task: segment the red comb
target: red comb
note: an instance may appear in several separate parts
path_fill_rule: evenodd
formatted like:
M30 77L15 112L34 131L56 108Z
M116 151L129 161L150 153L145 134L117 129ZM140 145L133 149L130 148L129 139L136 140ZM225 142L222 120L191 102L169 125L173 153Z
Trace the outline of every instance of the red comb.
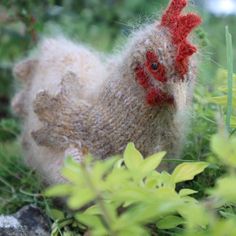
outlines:
M188 61L189 57L197 51L196 47L188 42L187 38L191 31L201 23L201 19L198 15L191 13L185 15L181 15L182 10L187 6L187 0L172 0L169 6L162 17L161 25L168 28L171 33L172 37L172 41L177 47L177 52L175 65L177 70L182 77L187 73L188 69Z

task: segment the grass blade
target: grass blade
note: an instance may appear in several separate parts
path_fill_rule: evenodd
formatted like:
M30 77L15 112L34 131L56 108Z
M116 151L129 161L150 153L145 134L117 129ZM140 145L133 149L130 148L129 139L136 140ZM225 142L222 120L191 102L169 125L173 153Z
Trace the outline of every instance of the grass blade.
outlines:
M228 84L227 105L226 124L227 129L230 134L231 131L231 120L232 112L233 94L233 51L232 40L232 36L229 32L228 26L226 26L226 42L227 60L228 78Z

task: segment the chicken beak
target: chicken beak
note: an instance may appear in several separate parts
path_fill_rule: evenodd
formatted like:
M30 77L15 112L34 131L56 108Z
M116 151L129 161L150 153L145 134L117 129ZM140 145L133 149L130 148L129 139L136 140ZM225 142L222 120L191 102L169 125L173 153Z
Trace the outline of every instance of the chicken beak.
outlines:
M173 87L173 93L175 104L176 111L175 120L177 125L180 124L181 124L186 121L189 114L189 104L191 104L190 101L191 98L189 98L189 91L188 93L189 88L187 83L182 81L178 81L180 82L176 82Z

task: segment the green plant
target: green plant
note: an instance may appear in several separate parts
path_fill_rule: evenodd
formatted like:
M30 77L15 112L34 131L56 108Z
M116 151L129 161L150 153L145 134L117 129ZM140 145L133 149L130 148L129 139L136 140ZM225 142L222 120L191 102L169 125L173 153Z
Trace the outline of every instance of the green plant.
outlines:
M236 75L233 74L233 52L232 37L230 33L229 32L228 27L226 27L226 31L227 63L227 71L222 69L221 68L218 72L218 76L217 80L220 81L221 86L219 87L219 91L224 94L222 96L222 94L218 96L209 98L208 101L218 105L221 105L223 107L225 115L225 121L228 132L232 132L232 128L236 128L236 110L232 108L234 108L236 104L236 84L235 79L236 81Z
M18 209L26 204L34 203L44 208L48 207L48 203L40 192L42 185L38 178L36 176L33 170L30 170L24 165L21 154L21 149L19 143L14 140L16 138L20 131L18 123L13 119L7 118L9 119L1 119L0 122L0 214L9 214L14 212Z
M0 122L0 142L10 140L16 138L20 131L19 126L15 120L13 119L7 118L9 119L1 119Z
M62 171L62 175L70 182L68 183L55 186L46 191L47 196L68 196L68 205L71 209L76 210L75 218L90 231L92 235L149 235L146 225L152 224L159 229L169 229L174 228L178 225L185 223L185 219L188 208L194 208L199 209L197 200L191 197L196 191L189 189L176 190L176 185L181 182L193 179L195 175L200 173L209 165L205 162L187 163L183 163L177 166L171 175L165 171L157 172L156 170L165 154L165 152L161 152L144 159L138 150L130 143L125 150L123 158L119 158L115 157L104 161L93 161L89 156L82 163L78 163L71 158L68 158L65 163L65 167ZM205 227L207 222L200 217L195 219L200 226Z
M236 235L236 227L235 223L236 217L236 210L235 206L236 200L236 193L235 189L236 181L236 137L234 136L229 137L226 131L221 130L218 134L213 135L211 139L211 149L216 160L219 166L226 166L225 174L217 178L215 186L207 190L208 198L202 199L200 206L205 209L206 214L203 216L208 223L207 228L203 229L198 227L194 222L190 213L189 217L186 221L185 229L183 235L193 235L206 236L210 235L217 236L231 236ZM189 212L191 212L195 209L189 207Z
M29 170L24 164L20 155L21 149L17 142L1 143L0 141L0 214L9 214L13 213L18 209L23 206L27 204L35 204L44 208L48 205L48 203L40 192L42 188L42 184L40 180L36 176L33 170Z
M122 158L115 157L105 161L97 161L93 162L89 156L83 163L77 163L71 157L65 160L65 167L62 172L63 176L70 182L49 188L46 192L47 196L64 196L68 197L67 203L69 207L75 211L74 215L75 219L71 218L67 219L56 211L58 219L53 227L52 235L68 235L63 233L63 226L75 225L80 232L87 231L92 235L153 235L157 232L162 235L193 235L206 236L210 235L219 236L227 235L232 236L236 234L236 227L234 223L236 219L236 210L234 205L236 202L236 194L235 190L236 180L236 137L233 136L229 137L222 131L211 138L211 147L213 154L219 164L227 167L224 175L216 179L216 185L207 190L208 197L199 201L190 196L197 191L190 189L182 189L176 190L176 185L181 182L191 180L208 166L207 162L183 163L177 166L171 175L164 171L160 172L155 170L160 163L165 153L161 152L144 159L131 142L127 147Z
M228 90L229 92L227 85L227 74L228 74L227 70L221 69L219 69L217 74L216 81L217 81L222 85L218 86L218 90L220 94L217 96L213 96L208 98L208 101L215 104L220 105L223 109L224 114L226 113L228 102ZM236 90L236 75L234 74L233 73L232 82L233 80L232 87L232 100L231 109L229 109L231 114L230 117L230 127L234 129L236 128L236 112L235 108L236 104L236 94L235 96Z

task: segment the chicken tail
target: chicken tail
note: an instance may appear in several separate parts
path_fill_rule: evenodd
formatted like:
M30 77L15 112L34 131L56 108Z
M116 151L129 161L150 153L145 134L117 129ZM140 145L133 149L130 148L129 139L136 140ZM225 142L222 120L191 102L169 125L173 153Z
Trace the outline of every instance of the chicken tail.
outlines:
M38 61L35 59L26 59L16 64L13 69L13 74L15 78L22 82L22 87L21 91L16 94L13 98L11 104L12 109L17 116L21 117L25 117L27 114L27 92L29 89L31 83L31 79L36 67Z

